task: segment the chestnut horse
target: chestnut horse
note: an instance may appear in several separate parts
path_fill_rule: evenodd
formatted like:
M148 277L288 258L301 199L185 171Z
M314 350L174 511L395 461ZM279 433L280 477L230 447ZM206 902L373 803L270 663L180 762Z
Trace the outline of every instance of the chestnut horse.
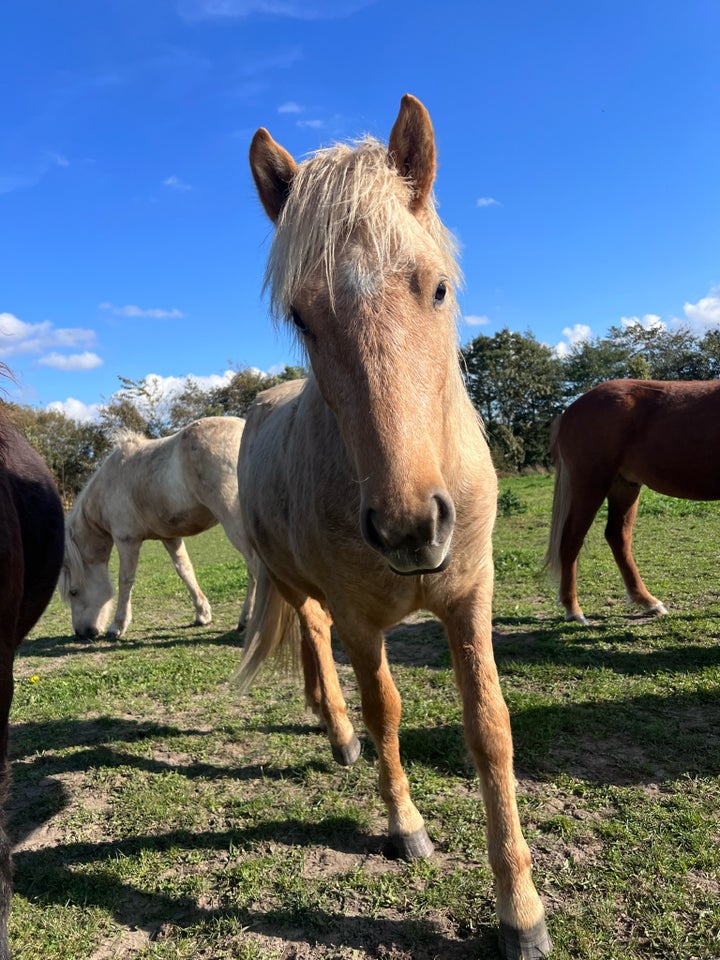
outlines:
M491 538L496 508L496 478L479 420L465 390L458 359L455 288L460 278L452 239L437 215L432 191L436 170L435 138L425 106L405 95L387 147L372 138L319 151L299 165L263 128L255 132L250 151L251 168L262 205L276 226L266 276L274 313L293 324L308 356L312 374L304 383L288 383L264 393L249 414L240 454L241 504L250 545L259 558L256 604L249 621L238 679L247 686L266 656L300 631L308 700L324 721L337 758L349 763L359 752L332 660L330 628L333 622L358 678L364 721L378 753L380 792L389 810L389 835L401 857L428 856L433 850L421 816L413 803L399 754L400 698L389 671L383 632L418 608L432 610L445 625L464 710L464 734L479 774L486 809L489 858L495 876L501 947L506 958L545 957L551 949L542 906L532 881L530 853L521 831L516 803L509 715L500 689L491 640L493 569Z
M720 500L720 381L659 381L626 379L603 382L577 399L555 422L552 433L552 454L556 469L550 537L545 563L560 580L559 599L564 606L567 620L587 623L577 598L577 559L585 537L603 501L607 498L608 514L605 535L623 579L629 603L636 603L650 616L668 613L663 603L648 592L632 556L632 535L641 487L645 485L661 494L693 500Z
M195 625L208 625L213 617L209 601L200 588L182 537L195 535L221 523L231 543L247 557L246 544L239 513L237 463L244 421L235 417L210 417L198 420L169 437L153 439L126 433L82 489L67 519L65 555L58 587L63 600L71 605L73 630L79 638L93 639L106 628L112 611L113 591L108 565L114 543L119 555L119 588L116 614L106 633L109 638L123 637L132 619L131 598L142 542L151 539L161 540L188 590L195 609ZM248 588L238 628L243 628L252 599L253 579L250 570Z
M0 667L0 960L8 960L10 955L7 937L7 923L12 891L12 871L9 840L6 834L3 813L9 778L7 756L9 715L13 694L13 663L16 649L43 613L55 589L63 555L63 510L53 477L42 459L29 444L6 420L0 410L0 656L2 660Z

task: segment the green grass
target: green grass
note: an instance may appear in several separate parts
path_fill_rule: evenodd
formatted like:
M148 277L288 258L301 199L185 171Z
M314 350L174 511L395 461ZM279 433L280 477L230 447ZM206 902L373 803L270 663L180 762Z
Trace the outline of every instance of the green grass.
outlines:
M214 605L214 625L195 629L189 599L159 544L144 545L134 598L134 620L124 641L79 643L70 638L69 612L55 599L16 660L16 688L11 735L14 783L9 809L11 833L18 845L11 931L16 960L150 960L274 960L278 958L495 958L493 885L486 859L484 808L463 746L459 705L442 630L431 618L414 620L390 635L387 648L404 707L400 746L413 793L437 848L433 860L405 864L383 857L385 815L377 790L374 752L366 741L361 759L349 770L333 764L326 740L304 711L299 680L265 673L248 697L236 698L230 680L240 655L236 624L246 583L245 566L217 528L188 542L200 583ZM667 618L643 619L625 606L621 582L596 520L580 560L579 590L589 627L565 623L542 568L551 498L552 479L540 475L503 480L496 532L495 652L513 724L521 821L533 854L536 884L547 906L557 960L708 960L720 956L720 625L717 544L720 540L720 504L696 504L643 493L635 538L635 553L648 588L671 609ZM355 680L340 650L338 668L354 723L363 738Z

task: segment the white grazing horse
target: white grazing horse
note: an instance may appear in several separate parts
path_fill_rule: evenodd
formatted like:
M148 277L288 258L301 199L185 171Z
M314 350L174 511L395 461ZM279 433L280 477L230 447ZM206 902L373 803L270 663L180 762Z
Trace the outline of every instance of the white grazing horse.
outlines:
M196 612L195 625L208 625L212 618L210 603L200 588L182 538L198 534L220 522L233 545L248 559L248 552L239 510L237 465L244 420L233 417L209 417L195 422L171 436L152 440L133 434L123 435L80 493L66 521L65 555L58 586L62 598L71 605L73 630L78 638L95 638L106 628L112 611L113 593L108 564L114 542L119 556L119 594L115 616L107 631L108 637L123 637L132 619L131 598L142 542L150 539L161 540L190 594ZM252 602L254 579L249 569L248 589L238 628L243 629Z

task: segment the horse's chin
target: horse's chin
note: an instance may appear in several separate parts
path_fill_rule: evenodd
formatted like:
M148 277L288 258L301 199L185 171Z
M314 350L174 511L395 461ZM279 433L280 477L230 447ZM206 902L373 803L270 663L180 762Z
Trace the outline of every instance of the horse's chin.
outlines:
M447 569L451 560L451 549L447 550L438 563L432 563L430 557L419 559L414 550L411 557L400 556L397 551L392 557L386 557L389 568L393 573L403 576L413 576L439 573Z

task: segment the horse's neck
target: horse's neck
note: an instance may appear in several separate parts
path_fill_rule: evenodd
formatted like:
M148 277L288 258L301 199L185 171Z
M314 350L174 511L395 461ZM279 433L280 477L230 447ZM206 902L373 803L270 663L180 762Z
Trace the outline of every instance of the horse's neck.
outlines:
M68 518L68 530L82 550L83 555L87 561L104 560L109 558L113 544L113 539L102 512L100 503L93 485L84 490Z

